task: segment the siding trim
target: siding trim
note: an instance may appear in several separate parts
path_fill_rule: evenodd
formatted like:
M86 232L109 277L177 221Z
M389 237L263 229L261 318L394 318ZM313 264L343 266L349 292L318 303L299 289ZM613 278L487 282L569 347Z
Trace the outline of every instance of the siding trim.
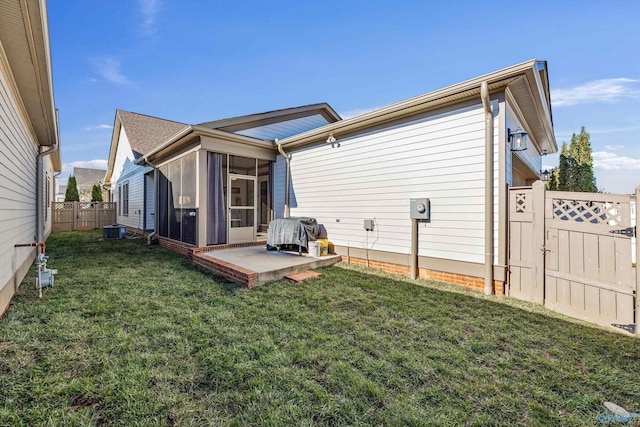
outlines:
M3 286L0 290L0 319L6 312L12 298L17 292L21 284L28 272L36 257L36 249L34 248L28 256L24 260L21 265L17 268L15 272ZM20 248L23 250L30 250L25 248Z
M483 278L485 265L482 263L476 263L423 256L419 256L419 260L418 264L419 268L424 269L439 271L447 273L458 274ZM403 254L391 252L375 250L368 250L368 256L369 260L400 265L410 267L410 254ZM344 257L348 256L361 259L366 259L367 255L365 249L337 245L333 247L335 253ZM494 280L501 281L505 281L506 273L506 269L501 266L494 266Z

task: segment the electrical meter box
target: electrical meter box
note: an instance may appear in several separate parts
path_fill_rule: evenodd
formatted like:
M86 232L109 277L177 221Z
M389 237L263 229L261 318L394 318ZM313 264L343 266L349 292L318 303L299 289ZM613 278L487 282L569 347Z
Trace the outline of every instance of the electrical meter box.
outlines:
M364 229L367 231L373 231L374 229L374 225L375 221L372 219L364 219Z
M427 198L416 198L410 200L410 218L425 221L430 221L430 200Z

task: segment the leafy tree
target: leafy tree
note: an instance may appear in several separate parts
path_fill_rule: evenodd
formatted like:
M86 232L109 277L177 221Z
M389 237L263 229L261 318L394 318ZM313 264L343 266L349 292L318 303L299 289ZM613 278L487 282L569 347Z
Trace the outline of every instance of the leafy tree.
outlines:
M77 184L75 177L71 175L68 180L65 196L65 202L79 201L79 196Z
M99 184L94 184L92 188L92 193L91 202L102 202L103 200L102 192Z
M563 143L560 156L558 169L553 169L549 185L549 189L553 190L568 191L591 192L598 192L596 181L593 171L593 163L590 136L583 125L579 134L573 134L570 145Z

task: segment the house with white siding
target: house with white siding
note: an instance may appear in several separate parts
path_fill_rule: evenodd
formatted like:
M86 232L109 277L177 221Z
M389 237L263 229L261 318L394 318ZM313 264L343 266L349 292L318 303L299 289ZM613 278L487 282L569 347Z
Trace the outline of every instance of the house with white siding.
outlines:
M507 279L508 239L508 187L529 185L540 178L543 155L558 151L553 128L546 61L532 60L345 120L329 120L317 112L301 111L295 118L271 117L269 122L260 122L247 129L247 123L205 124L189 127L139 159L135 163L156 168L159 179L157 205L159 243L185 254L185 248L255 241L270 219L292 216L314 217L323 225L336 253L353 262L371 265L394 272L401 271L478 288L488 292L502 293ZM425 198L430 201L430 219L419 223L415 233L410 213L412 199ZM527 138L526 150L516 142ZM273 207L263 215L262 206Z
M155 202L154 171L153 167L135 165L134 161L147 153L186 127L186 124L121 110L117 110L115 116L107 170L104 176L104 187L107 193L105 200L117 202L117 222L134 230L149 231L154 229L154 210Z
M51 202L55 193L55 182L54 173L61 170L58 133L57 113L54 102L46 2L42 0L7 0L0 2L0 123L0 229L0 316L5 312L12 298L28 271L41 247L37 243L44 243L51 230Z
M341 117L327 104L310 105L223 119L191 125L118 110L116 114L105 184L111 195L111 200L118 202L118 223L133 229L156 230L159 237L190 245L202 245L255 240L257 232L265 230L272 217L271 190L272 166L276 158L272 140L286 137L334 122ZM229 195L232 199L217 204L217 209L207 210L207 203L213 206L228 186L233 188ZM215 187L204 185L206 181L219 183L220 194L209 194ZM233 218L228 221L214 218ZM219 227L209 226L214 221Z

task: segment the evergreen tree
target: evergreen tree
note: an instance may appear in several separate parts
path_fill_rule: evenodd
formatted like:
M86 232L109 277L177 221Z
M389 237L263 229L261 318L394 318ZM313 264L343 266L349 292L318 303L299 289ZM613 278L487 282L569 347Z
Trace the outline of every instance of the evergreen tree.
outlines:
M65 195L65 202L79 201L79 196L76 179L73 175L71 175L68 180L67 187Z
M549 189L564 191L597 192L596 181L593 171L592 148L591 150L590 136L583 126L579 134L573 134L570 145L563 143L560 155L558 171L553 170L551 178L553 182L549 184Z
M596 181L593 172L593 167L592 152L590 140L590 136L583 125L579 134L573 134L569 151L572 159L571 175L573 183L571 191L592 192L597 192Z
M547 184L548 191L549 190L553 191L557 191L560 189L559 184L559 178L560 174L559 173L560 169L558 168L553 168L550 172L549 176L549 180Z
M572 170L572 160L569 153L569 150L566 143L564 141L563 143L559 160L558 177L557 189L561 191L572 191L568 189L572 186L571 168Z
M94 184L92 188L92 193L91 202L102 202L103 200L102 192L99 184Z

